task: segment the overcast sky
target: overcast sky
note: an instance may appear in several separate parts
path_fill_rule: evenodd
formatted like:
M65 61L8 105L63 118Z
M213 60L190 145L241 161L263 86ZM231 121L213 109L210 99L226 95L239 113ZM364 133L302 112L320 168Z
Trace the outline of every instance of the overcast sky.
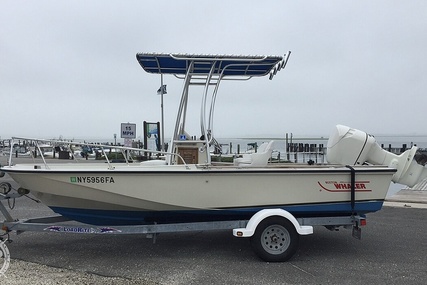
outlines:
M290 50L292 54L286 68L278 73L271 82L267 77L255 78L246 82L227 82L221 86L217 100L215 132L216 137L283 136L287 132L297 135L317 135L328 136L336 124L343 124L375 134L426 134L427 78L427 1L158 1L10 1L0 0L0 135L2 139L14 136L46 138L112 138L114 133L120 134L120 124L124 122L136 123L140 137L143 121L160 121L160 97L155 93L160 85L160 76L145 73L134 56L139 52L264 55L282 55ZM164 80L168 87L165 97L165 135L170 138L183 81L167 75ZM189 131L198 136L199 127Z

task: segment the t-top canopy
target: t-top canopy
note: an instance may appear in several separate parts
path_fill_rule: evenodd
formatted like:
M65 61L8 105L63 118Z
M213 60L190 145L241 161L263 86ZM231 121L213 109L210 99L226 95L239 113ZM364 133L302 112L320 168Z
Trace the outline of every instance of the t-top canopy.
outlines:
M186 54L145 53L138 53L136 57L141 66L146 72L160 74L166 74L185 75L190 67L192 62L194 62L192 73L200 75L206 75L210 73L212 67L214 66L214 75L229 76L262 76L267 75L270 71L275 74L276 72L284 67L289 56L290 52L284 56L246 56L224 55L208 55L204 54L200 55Z

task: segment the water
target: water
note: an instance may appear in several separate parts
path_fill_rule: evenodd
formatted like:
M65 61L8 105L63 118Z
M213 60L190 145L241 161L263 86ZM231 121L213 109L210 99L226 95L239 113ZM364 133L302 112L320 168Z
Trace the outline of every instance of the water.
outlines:
M386 135L381 136L375 136L376 141L379 145L383 145L386 149L390 144L392 148L401 148L404 143L408 149L412 147L412 146L416 146L422 149L427 149L427 135L415 135L411 136L407 135L400 136ZM233 147L232 152L234 154L237 150L237 146L240 145L240 150L244 152L247 148L247 144L256 142L258 146L263 142L275 140L274 149L284 154L286 149L285 142L285 137L281 138L221 138L216 140L222 144L229 145L231 142ZM328 139L327 137L307 137L305 138L293 138L291 143L315 144L317 145L322 144L326 147ZM291 142L290 137L288 142Z
M386 197L391 197L393 196L401 190L407 187L407 186L404 185L391 182L390 186L389 187L388 192Z
M411 148L412 146L416 146L419 148L423 149L427 149L427 135L420 135L416 136L377 136L375 137L377 141L380 145L383 144L386 149L390 143L392 147L400 147L404 144L406 144L407 148Z

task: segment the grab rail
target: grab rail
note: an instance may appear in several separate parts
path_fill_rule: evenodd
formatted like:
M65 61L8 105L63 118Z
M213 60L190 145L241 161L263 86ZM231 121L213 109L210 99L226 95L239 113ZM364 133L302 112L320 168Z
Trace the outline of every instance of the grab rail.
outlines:
M155 154L177 156L183 163L186 169L190 169L190 168L185 161L182 156L177 153L173 153L164 151L149 150L144 148L136 148L121 146L109 145L90 143L67 141L61 140L43 139L20 137L12 137L11 147L16 140L21 140L33 142L35 143L35 146L39 152L42 159L44 165L46 169L50 169L42 151L41 150L39 143L42 142L46 143L47 142L52 144L52 148L56 145L66 145L69 151L73 152L72 146L75 145L84 146L88 146L96 148L100 148L106 160L109 169L114 169L112 162L108 158L107 154L105 150L107 148L112 149L116 149L121 151L126 162L126 164L130 164L127 156L124 152L128 151L143 152L147 152ZM10 167L12 164L13 153L11 149L8 164ZM30 151L30 155L35 163L35 158L34 154ZM79 162L76 158L72 152L72 156L75 161Z

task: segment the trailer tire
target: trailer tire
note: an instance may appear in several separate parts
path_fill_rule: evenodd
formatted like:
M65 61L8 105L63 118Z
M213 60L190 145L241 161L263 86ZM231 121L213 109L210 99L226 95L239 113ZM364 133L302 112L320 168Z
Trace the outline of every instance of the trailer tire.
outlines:
M270 217L260 222L256 229L254 234L251 238L251 245L256 254L263 260L269 262L281 262L289 260L295 253L297 249L299 241L299 236L293 224L287 219L282 217L274 216L275 217Z
M10 253L8 248L5 243L6 243L6 241L0 240L0 278L3 277L5 273L9 267L10 263ZM1 276L2 274L3 276Z

